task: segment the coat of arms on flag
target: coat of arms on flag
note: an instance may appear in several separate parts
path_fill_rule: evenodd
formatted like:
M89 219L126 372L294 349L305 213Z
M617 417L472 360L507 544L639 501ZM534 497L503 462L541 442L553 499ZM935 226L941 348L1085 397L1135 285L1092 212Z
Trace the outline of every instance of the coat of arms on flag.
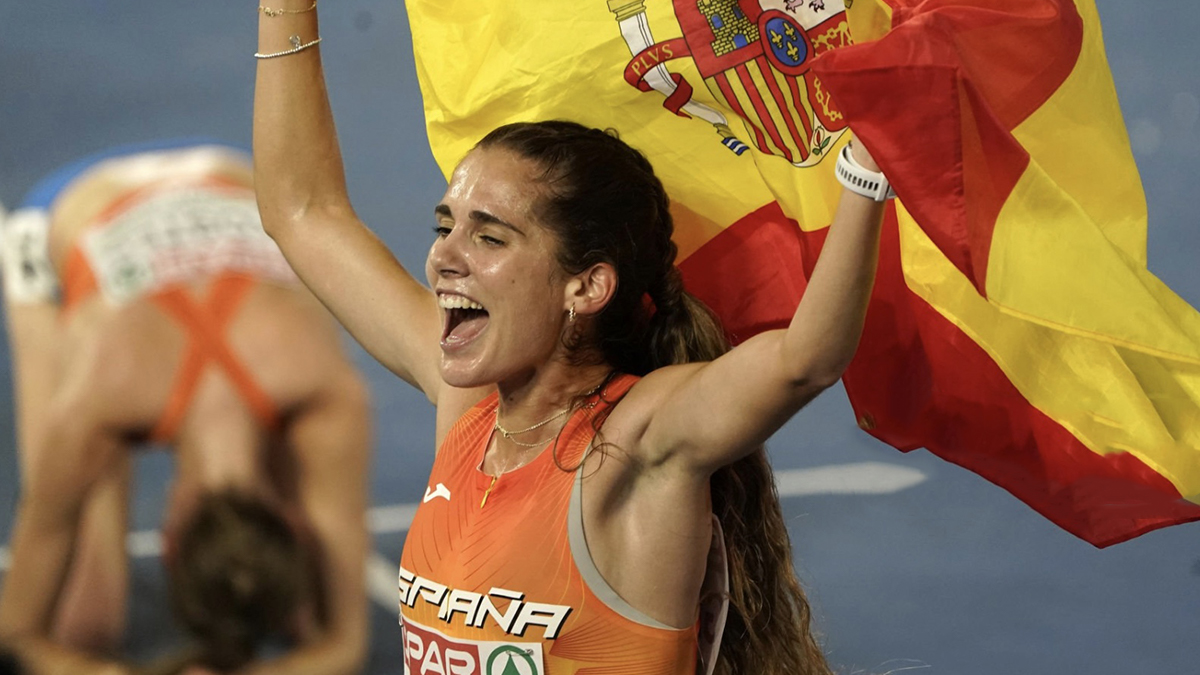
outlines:
M849 28L840 0L779 3L771 0L675 0L673 9L684 36L653 43L651 26L646 14L645 0L609 0L609 8L616 16L621 35L633 54L623 73L626 81L644 91L656 90L665 96L663 107L677 114L694 116L713 124L725 145L740 155L748 147L735 133L723 111L692 100L693 87L682 76L668 72L667 61L687 57L692 58L709 92L742 121L754 147L761 152L784 157L795 166L815 165L846 129L846 121L811 70L812 60L822 52L852 44Z

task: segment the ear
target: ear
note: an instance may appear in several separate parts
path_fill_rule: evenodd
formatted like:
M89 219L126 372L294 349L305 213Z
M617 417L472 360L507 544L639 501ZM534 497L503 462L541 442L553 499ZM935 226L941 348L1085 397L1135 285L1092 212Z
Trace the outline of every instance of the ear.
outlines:
M564 312L573 306L579 316L590 317L600 313L614 297L618 286L617 270L610 264L601 262L594 265L580 273L572 276L566 286Z

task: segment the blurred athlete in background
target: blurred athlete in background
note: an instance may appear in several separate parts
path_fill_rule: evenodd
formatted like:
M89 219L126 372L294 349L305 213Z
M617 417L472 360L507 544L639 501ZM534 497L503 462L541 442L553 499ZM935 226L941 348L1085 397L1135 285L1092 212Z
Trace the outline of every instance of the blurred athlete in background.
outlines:
M12 536L12 564L0 592L0 637L29 672L133 672L109 657L119 645L125 624L128 564L125 550L132 450L150 442L174 449L176 471L164 525L164 546L173 610L199 644L189 661L196 669L296 675L358 672L364 659L368 630L363 572L368 540L365 524L370 417L366 385L344 352L335 322L293 274L259 224L248 156L223 146L166 144L153 149L119 150L69 166L44 181L5 222L3 245L6 306L15 382L21 495ZM295 647L270 660L255 660L256 647L273 635L294 641Z

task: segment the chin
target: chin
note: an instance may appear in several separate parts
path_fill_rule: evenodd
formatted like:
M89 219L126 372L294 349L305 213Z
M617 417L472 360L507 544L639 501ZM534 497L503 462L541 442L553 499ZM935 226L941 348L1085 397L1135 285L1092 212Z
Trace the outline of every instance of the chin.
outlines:
M463 360L447 358L443 355L440 369L440 373L444 383L450 386L458 388L471 388L495 384L496 380L490 377L477 362L464 363Z

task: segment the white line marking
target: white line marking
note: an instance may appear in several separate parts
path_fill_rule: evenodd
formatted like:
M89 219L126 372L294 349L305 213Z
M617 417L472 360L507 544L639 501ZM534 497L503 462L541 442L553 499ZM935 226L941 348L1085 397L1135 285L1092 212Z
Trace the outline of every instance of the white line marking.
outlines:
M399 566L374 550L368 557L366 564L366 571L365 584L369 597L388 612L398 612L399 606L398 574Z
M877 495L895 493L912 487L926 480L927 476L920 471L904 466L878 462L863 462L848 464L822 466L812 468L776 471L775 475L778 491L781 497L792 497L822 495L844 495L848 494Z
M857 463L775 471L775 477L780 498L821 495L877 495L895 493L912 487L928 479L924 473L904 466L878 462ZM378 604L389 611L396 610L398 594L397 585L398 565L377 552L372 552L366 563L366 583L369 596ZM367 519L370 532L377 534L393 534L407 531L416 512L418 504L399 504L368 509ZM162 541L159 532L152 530L130 532L127 538L127 546L130 556L135 558L156 557L162 554ZM8 546L0 547L0 573L10 567L11 559Z
M391 534L407 531L415 514L418 505L414 503L379 507L369 509L367 518L370 531L376 534Z
M163 550L163 543L161 535L158 531L147 530L131 532L127 536L126 545L130 556L135 558L154 557L162 556Z

